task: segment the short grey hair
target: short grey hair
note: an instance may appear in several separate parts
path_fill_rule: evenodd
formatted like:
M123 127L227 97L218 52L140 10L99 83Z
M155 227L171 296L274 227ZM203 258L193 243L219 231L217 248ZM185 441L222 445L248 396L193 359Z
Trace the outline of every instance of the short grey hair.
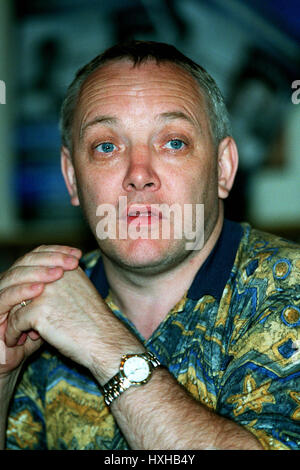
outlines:
M134 67L148 61L156 61L157 64L164 63L174 63L181 67L196 79L205 97L210 125L213 142L216 148L223 139L231 134L231 126L228 111L222 94L214 79L208 73L204 68L193 61L177 50L174 46L163 43L151 41L142 41L134 40L132 41L115 45L93 59L83 67L79 69L67 90L66 96L62 105L60 119L60 127L62 143L65 146L72 152L72 131L74 116L82 87L87 78L95 71L109 62L115 62L123 60L128 60L132 61Z

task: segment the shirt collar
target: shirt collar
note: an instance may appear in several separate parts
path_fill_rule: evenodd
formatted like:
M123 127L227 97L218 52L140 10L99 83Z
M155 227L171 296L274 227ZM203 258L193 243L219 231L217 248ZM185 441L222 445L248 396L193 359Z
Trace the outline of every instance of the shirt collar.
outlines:
M225 219L221 233L218 240L210 254L197 273L187 293L187 297L193 300L197 300L206 295L212 295L216 300L220 301L222 294L231 272L239 244L243 234L243 230L240 224ZM109 285L105 273L103 262L101 256L91 273L90 278L101 295L105 300L109 292Z
M106 276L103 263L102 257L100 256L98 261L92 271L90 275L90 279L93 283L103 299L107 299L106 298L109 292L109 285Z
M225 219L221 233L218 240L210 254L197 273L188 291L187 297L193 300L197 300L206 295L212 295L216 300L220 301L226 284L230 276L240 242L243 235L243 228L239 223L230 221Z

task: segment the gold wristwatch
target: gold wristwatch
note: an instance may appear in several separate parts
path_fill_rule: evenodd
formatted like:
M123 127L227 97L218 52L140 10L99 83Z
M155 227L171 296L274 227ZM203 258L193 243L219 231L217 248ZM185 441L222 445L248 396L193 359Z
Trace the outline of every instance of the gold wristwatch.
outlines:
M152 374L152 370L160 365L160 362L152 352L149 351L145 353L135 354L127 354L122 356L120 366L119 372L103 386L105 404L109 405L123 392L132 386L138 386L148 382Z

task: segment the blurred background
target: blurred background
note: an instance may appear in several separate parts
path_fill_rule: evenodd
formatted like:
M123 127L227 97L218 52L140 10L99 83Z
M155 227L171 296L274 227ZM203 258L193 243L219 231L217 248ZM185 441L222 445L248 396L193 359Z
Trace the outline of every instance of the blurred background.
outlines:
M0 79L6 84L5 104L0 101L0 271L7 268L16 258L39 244L55 243L76 245L86 251L96 247L78 208L71 207L60 171L58 119L60 105L67 87L77 69L106 48L121 40L133 38L169 42L206 68L213 76L223 92L231 114L234 134L239 147L240 167L232 195L226 202L226 216L234 220L248 221L257 227L300 242L300 90L300 39L300 0L37 0L0 0Z

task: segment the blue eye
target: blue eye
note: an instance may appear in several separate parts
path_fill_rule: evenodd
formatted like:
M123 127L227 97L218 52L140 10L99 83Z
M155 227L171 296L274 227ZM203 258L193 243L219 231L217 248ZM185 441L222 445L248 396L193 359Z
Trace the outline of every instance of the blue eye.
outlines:
M182 140L178 139L173 139L169 141L168 141L166 145L165 146L166 148L174 150L181 150L182 148L185 144Z
M97 152L98 151L104 153L110 153L114 151L116 147L115 146L113 143L109 142L104 142L100 144L96 147Z

